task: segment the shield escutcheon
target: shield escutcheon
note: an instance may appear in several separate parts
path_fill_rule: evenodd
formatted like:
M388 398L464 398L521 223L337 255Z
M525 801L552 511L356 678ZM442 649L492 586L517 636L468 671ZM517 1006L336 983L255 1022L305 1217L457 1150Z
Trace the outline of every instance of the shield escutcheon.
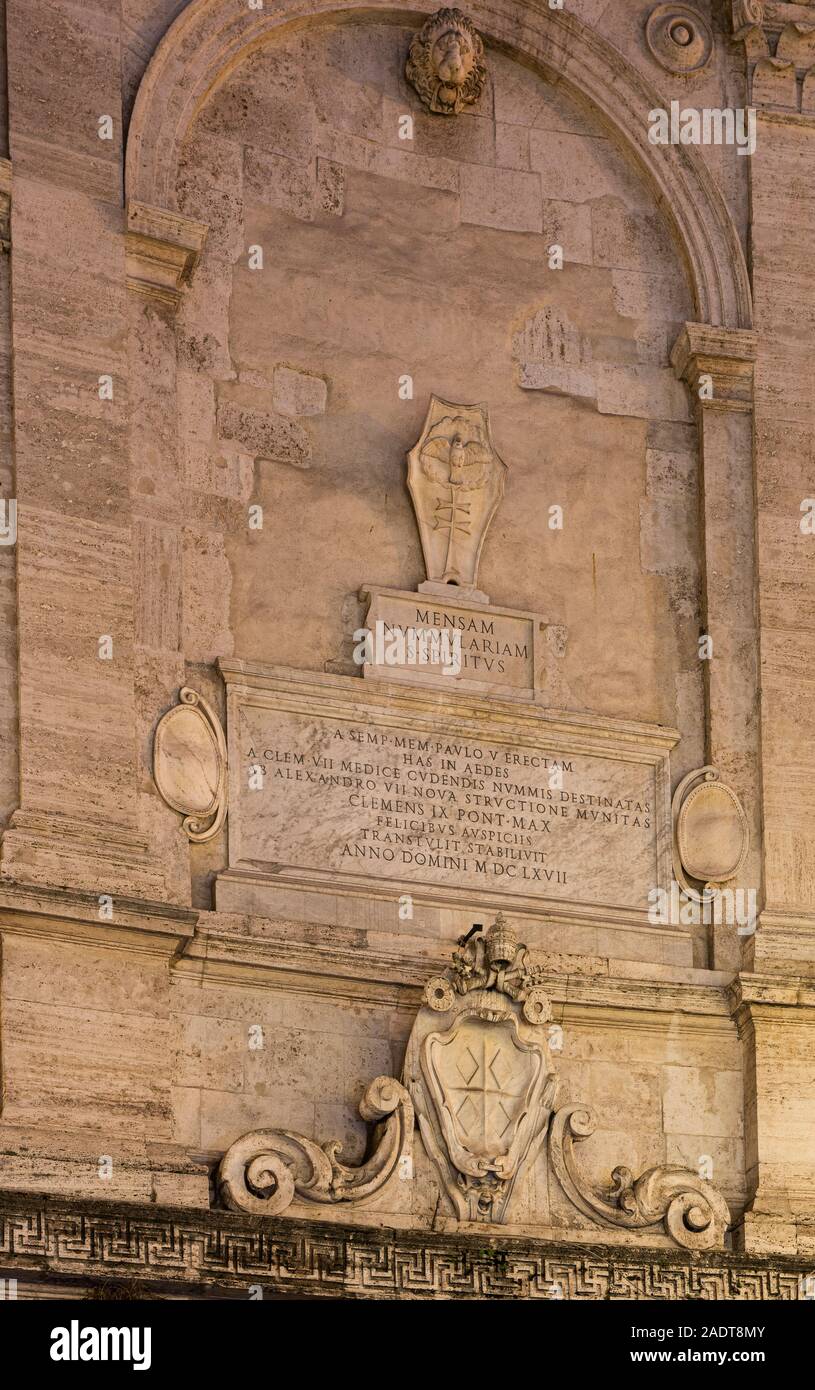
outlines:
M428 1041L428 1059L458 1144L471 1154L492 1163L509 1155L520 1117L526 1109L542 1060L514 1037L510 1027L487 1022L479 1018L468 1018L444 1035L434 1035Z
M507 468L495 450L492 440L488 410L486 404L458 405L432 395L421 436L408 455L408 486L414 506L425 560L428 581L468 587L476 586L480 556L488 528L504 493Z

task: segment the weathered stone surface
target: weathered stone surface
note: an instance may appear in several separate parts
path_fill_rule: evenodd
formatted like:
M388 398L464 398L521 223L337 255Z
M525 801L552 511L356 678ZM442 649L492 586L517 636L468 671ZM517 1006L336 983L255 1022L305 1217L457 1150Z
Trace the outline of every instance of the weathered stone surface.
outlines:
M319 204L323 211L336 215L342 215L344 204L345 175L342 165L327 159L318 158L316 164L317 193Z
M476 165L464 165L461 170L461 214L463 222L510 231L527 232L541 232L542 226L541 189L537 174L518 172L511 170L495 170Z
M278 154L271 154L248 147L245 153L245 166L244 187L247 200L254 202L268 203L303 220L313 220L315 205L316 185L314 161L302 163Z
M302 428L281 415L265 413L227 401L220 404L218 410L218 427L221 438L239 442L249 455L302 468L308 467L311 459L310 441ZM275 383L276 399L290 405L293 399L293 384L284 378L281 386ZM289 409L285 414L295 414ZM312 411L297 411L304 414Z
M285 367L277 367L274 374L274 399L275 407L281 414L293 416L306 416L324 414L327 401L327 384L323 379Z
M2 1197L3 1222L13 1235L12 1253L21 1291L35 1289L33 1260L19 1233L35 1222L47 1232L46 1268L64 1292L63 1265L49 1251L62 1246L81 1220L96 1238L78 1251L68 1242L73 1288L93 1291L106 1281L121 1279L130 1286L138 1275L140 1296L161 1294L167 1278L182 1284L188 1297L204 1297L222 1289L240 1297L259 1283L274 1296L314 1298L315 1277L325 1297L371 1297L368 1269L373 1266L384 1271L376 1293L387 1298L483 1298L488 1287L490 1299L610 1299L638 1302L670 1297L760 1301L801 1298L808 1265L806 1256L696 1254L692 1263L676 1252L592 1244L576 1250L570 1243L492 1236L487 1245L483 1234L364 1228L345 1222L267 1218L267 1241L262 1246L244 1217L225 1212L200 1212L166 1204L137 1214L122 1201L104 1205L85 1199L47 1201L35 1195L12 1193ZM149 1249L170 1230L171 1249L160 1273L148 1261ZM240 1248L240 1269L224 1270L220 1251L227 1242ZM123 1252L117 1239L123 1219L128 1221L132 1240ZM416 1265L423 1270L417 1286Z
M591 350L581 334L568 318L551 305L547 305L533 316L513 338L513 354L519 366L519 385L528 390L546 390L591 400L597 397L597 387L590 363Z

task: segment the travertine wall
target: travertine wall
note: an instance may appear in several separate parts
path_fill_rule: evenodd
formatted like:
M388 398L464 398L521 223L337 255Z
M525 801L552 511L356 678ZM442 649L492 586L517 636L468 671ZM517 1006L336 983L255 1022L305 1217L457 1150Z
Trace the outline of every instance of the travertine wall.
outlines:
M812 1024L811 690L804 644L814 539L800 532L800 500L815 493L807 361L810 117L763 119L751 161L724 147L648 152L646 99L744 105L752 69L721 5L697 5L713 28L712 61L695 78L667 74L642 37L652 5L592 3L533 21L518 0L509 21L480 6L470 12L487 40L488 87L476 108L450 119L428 114L403 75L416 15L402 7L309 16L242 46L214 35L248 21L239 0L36 0L7 0L12 251L0 267L0 434L14 437L0 473L0 496L18 498L19 542L0 551L4 620L0 642L2 885L0 1186L89 1198L209 1206L211 1168L240 1134L267 1126L346 1143L345 1161L364 1152L358 1101L373 1076L399 1074L422 987L481 909L426 892L405 922L395 901L338 888L335 898L281 888L272 917L248 888L214 885L228 863L227 832L192 845L153 781L153 733L185 685L226 716L218 657L362 679L351 655L365 581L411 591L425 577L404 456L420 435L429 397L488 403L495 445L510 469L507 491L485 547L478 581L493 603L542 615L538 699L553 710L677 729L671 782L713 760L745 803L753 841L741 879L770 909L754 943L730 926L653 928L610 913L578 926L525 908L521 934L539 951L562 1042L555 1059L562 1097L591 1103L597 1127L580 1157L598 1188L615 1166L707 1169L731 1206L735 1246L805 1257L815 1249ZM435 1229L456 1226L418 1138L415 1173L357 1212L330 1206L320 1218ZM509 1218L513 1232L594 1242L598 1228L566 1198L542 1150ZM730 288L752 249L758 355L754 447L750 388L728 364L750 362L749 309ZM181 271L170 290L135 233L140 202L168 216L149 244ZM670 357L684 326L709 320L716 348ZM602 1233L619 1244L671 1245L663 1231ZM620 91L591 99L588 56ZM700 406L697 374L713 371L717 399ZM720 644L709 667L698 656L703 631ZM677 198L681 163L699 208ZM209 229L198 258L193 222Z

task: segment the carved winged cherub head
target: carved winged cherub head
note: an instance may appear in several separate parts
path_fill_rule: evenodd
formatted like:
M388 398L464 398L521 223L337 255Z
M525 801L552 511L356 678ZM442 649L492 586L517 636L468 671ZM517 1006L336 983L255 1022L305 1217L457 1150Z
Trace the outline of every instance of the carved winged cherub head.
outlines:
M430 110L439 114L455 114L477 101L481 94L486 77L483 42L469 19L459 10L445 7L429 18L412 42L406 66L406 76Z

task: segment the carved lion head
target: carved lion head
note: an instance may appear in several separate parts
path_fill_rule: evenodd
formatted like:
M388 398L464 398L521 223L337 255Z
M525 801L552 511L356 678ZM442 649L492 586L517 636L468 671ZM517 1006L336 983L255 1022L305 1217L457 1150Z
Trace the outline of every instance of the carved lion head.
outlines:
M406 76L430 110L440 114L455 114L479 100L486 78L483 42L469 19L456 8L443 8L429 18L412 42L406 66Z

